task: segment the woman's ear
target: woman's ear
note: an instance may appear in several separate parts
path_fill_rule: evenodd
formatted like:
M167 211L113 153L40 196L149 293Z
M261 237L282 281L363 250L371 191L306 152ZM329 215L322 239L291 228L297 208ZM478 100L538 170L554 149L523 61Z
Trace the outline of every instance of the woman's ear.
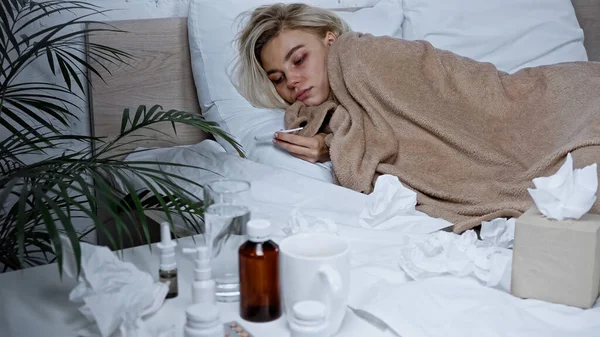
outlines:
M329 31L326 33L325 40L327 45L330 46L331 46L337 37L333 32Z

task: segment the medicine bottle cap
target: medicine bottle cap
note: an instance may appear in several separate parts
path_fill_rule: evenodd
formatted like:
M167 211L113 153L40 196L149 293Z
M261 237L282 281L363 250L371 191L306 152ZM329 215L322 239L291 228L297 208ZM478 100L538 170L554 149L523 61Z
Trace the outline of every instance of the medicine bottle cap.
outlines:
M213 322L219 319L219 311L217 306L213 304L209 303L200 303L189 306L186 310L186 314L187 320L200 323L208 323Z
M269 220L263 219L255 219L248 221L247 226L248 240L255 242L263 242L269 240L271 235L271 224Z
M183 254L195 254L194 265L195 281L208 280L212 278L211 263L211 254L210 249L206 246L199 246L195 248L183 248Z
M302 301L298 302L293 306L292 310L297 323L318 323L322 321L326 318L326 309L325 305L321 302L317 301Z
M177 245L171 238L170 226L168 222L161 222L161 241L157 245L160 250L160 270L173 270L177 268L176 258L175 253L175 248Z

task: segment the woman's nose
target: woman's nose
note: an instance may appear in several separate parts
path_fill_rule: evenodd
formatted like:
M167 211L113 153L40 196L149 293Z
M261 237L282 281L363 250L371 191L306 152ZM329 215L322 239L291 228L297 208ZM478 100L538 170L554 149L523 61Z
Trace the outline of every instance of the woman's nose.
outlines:
M288 75L288 86L290 89L294 89L295 88L299 85L301 77L297 72L290 72Z

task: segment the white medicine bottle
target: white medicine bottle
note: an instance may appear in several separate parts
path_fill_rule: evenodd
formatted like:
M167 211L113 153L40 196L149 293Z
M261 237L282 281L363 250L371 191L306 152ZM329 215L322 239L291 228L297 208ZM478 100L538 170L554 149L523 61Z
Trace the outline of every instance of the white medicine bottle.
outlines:
M186 254L195 254L194 269L195 278L192 287L192 304L203 303L216 303L215 295L216 295L215 287L215 282L212 277L211 266L211 253L208 247L204 246L200 246L195 248L184 248L183 251Z
M186 323L184 329L184 337L223 337L225 333L224 326L220 319L219 311L216 304L208 303L200 303L189 306L186 310Z
M289 322L291 333L291 337L331 337L328 333L328 327L326 317L326 307L322 302L314 301L301 301L293 305L292 310L293 315Z

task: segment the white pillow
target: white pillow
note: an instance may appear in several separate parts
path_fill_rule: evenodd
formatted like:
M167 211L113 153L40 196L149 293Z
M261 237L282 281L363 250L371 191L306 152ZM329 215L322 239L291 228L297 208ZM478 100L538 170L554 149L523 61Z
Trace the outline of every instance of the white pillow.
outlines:
M405 19L403 25L404 38L408 40L427 40L438 48L448 50L479 61L493 63L498 69L512 73L522 68L571 61L587 61L587 54L583 44L584 36L577 20L571 0L404 0Z
M207 120L216 122L242 145L249 159L257 162L287 169L325 181L332 181L330 163L312 164L294 157L273 145L270 141L258 143L254 140L254 135L272 132L283 128L283 111L279 109L259 109L254 107L237 92L228 75L236 54L236 49L233 41L239 29L236 19L238 15L244 11L252 9L260 5L278 2L288 3L299 2L295 0L191 0L188 18L188 31L193 75L200 105ZM403 14L401 0L313 0L304 2L312 5L334 9L338 8L372 6L353 11L336 11L354 30L379 35L388 35L400 38L402 34L402 26ZM233 153L234 149L223 139L215 139L229 152Z

